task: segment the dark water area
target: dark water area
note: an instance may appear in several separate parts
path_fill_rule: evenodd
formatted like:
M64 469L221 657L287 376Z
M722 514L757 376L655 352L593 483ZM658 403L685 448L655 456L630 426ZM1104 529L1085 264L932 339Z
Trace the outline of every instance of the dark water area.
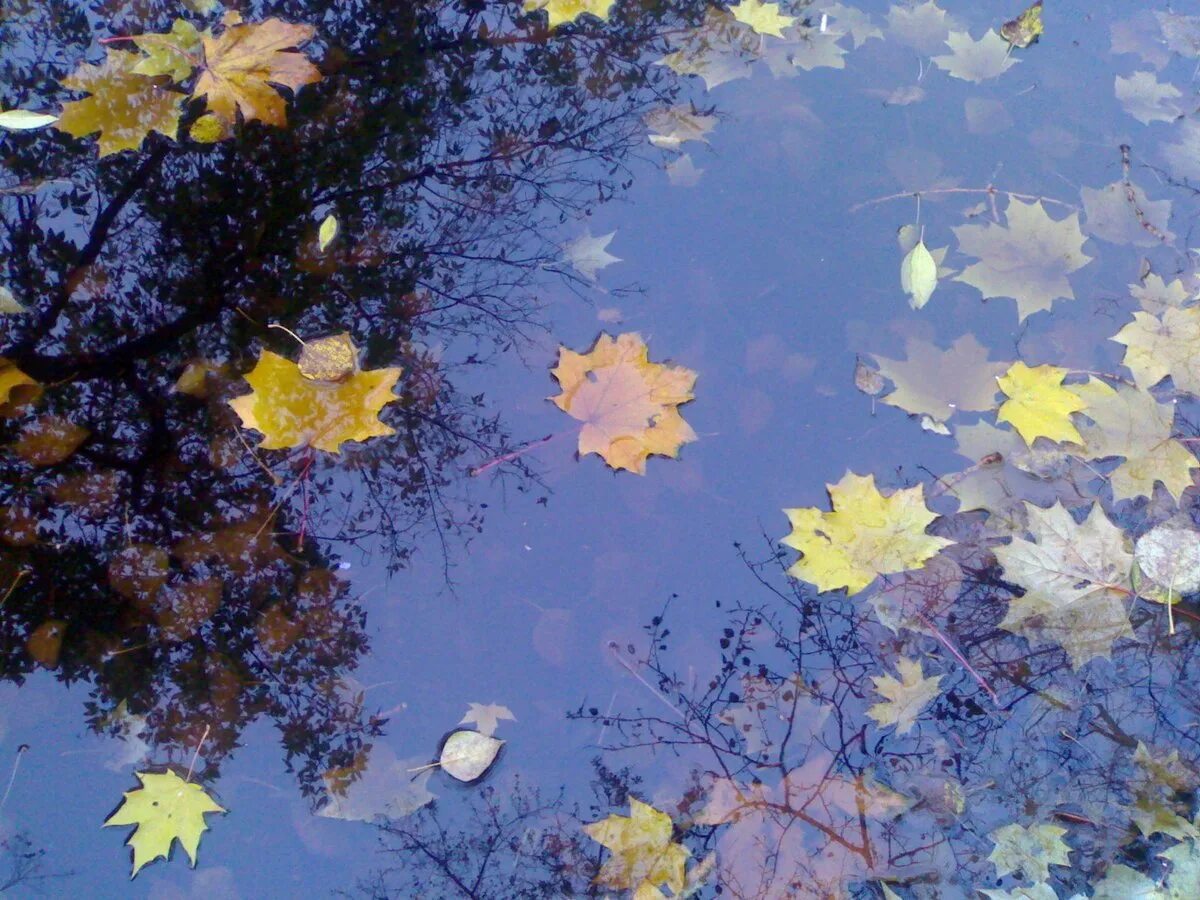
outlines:
M172 0L5 0L0 18L0 102L58 120L0 132L0 895L16 897L286 897L1183 898L1200 896L1200 709L1193 691L1200 577L1196 468L1200 287L1192 241L1200 179L1200 5L1046 2L1039 38L1012 2L717 5L695 2L444 3ZM184 783L148 812L128 849L139 789L168 774ZM462 780L445 750L462 730L483 749Z

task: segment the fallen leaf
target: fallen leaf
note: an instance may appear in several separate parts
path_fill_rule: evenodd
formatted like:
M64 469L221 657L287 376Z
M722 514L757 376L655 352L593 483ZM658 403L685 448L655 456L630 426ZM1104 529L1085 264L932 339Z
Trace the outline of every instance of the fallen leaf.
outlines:
M297 365L301 375L306 379L325 382L344 382L358 372L358 352L348 332L308 341L303 344Z
M1005 22L1000 29L1000 36L1014 47L1019 48L1026 48L1038 40L1044 31L1044 25L1042 19L1042 12L1043 0L1038 0L1013 19Z
M1114 89L1115 95L1125 112L1143 124L1159 121L1173 121L1184 114L1181 102L1182 92L1172 85L1159 82L1154 72L1138 71L1127 77L1115 76Z
M272 85L281 85L295 93L301 86L322 80L321 73L304 55L294 49L312 38L315 30L309 25L290 24L274 18L258 24L231 24L217 37L207 33L202 35L204 62L192 96L206 98L208 110L231 125L235 123L239 110L244 121L261 120L268 125L286 126L286 107L282 97Z
M957 410L980 411L991 409L995 404L997 380L1009 367L1008 363L988 360L988 351L972 335L968 334L957 339L948 350L942 350L934 344L914 338L907 339L905 348L906 360L895 360L878 356L874 357L881 374L893 382L894 390L882 398L882 402L899 408L913 415L927 415L936 422L945 423Z
M364 441L371 437L391 435L395 430L378 419L378 415L383 406L397 399L393 389L401 373L398 367L361 371L341 382L315 381L302 375L299 365L264 349L254 369L244 376L252 391L230 400L229 404L240 416L243 426L261 431L265 438L259 446L265 450L307 446L336 453L345 441Z
M900 268L900 280L902 289L910 296L910 306L914 309L921 309L926 305L937 285L937 264L923 242L919 241L903 259Z
M1165 523L1154 527L1135 542L1134 557L1142 574L1169 593L1171 599L1200 590L1200 533L1192 528Z
M670 816L630 796L630 816L610 815L600 821L584 825L583 829L591 838L610 850L612 855L603 865L596 879L597 883L616 890L629 890L639 898L652 896L644 892L646 888L656 889L665 884L677 896L684 890L686 862L690 855L686 848L672 840L674 827Z
M989 836L996 846L988 858L995 865L998 878L1019 871L1027 881L1044 882L1050 878L1049 865L1070 866L1069 855L1071 848L1061 840L1067 829L1053 825L1036 825L1025 827L1018 824L1011 824L995 830Z
M560 385L561 393L550 398L559 408L584 424L579 433L578 449L580 454L597 453L610 467L644 474L646 461L651 454L677 458L681 445L696 439L695 433L679 413L678 406L692 400L696 373L686 368L649 362L647 346L637 333L626 333L614 338L602 333L589 353L580 354L561 346L557 364L551 373Z
M180 84L190 77L200 56L202 48L201 34L188 20L180 18L173 23L171 31L167 33L148 33L132 37L132 41L146 56L132 69L135 73L149 77L165 76Z
M689 105L680 105L652 110L643 119L650 133L649 138L650 143L662 149L677 149L684 143L690 141L700 141L708 144L707 136L717 124L717 117L713 115L700 115Z
M710 91L722 83L749 76L752 61L757 58L760 39L725 10L711 8L706 11L704 23L687 34L679 47L656 63L670 68L679 75L696 75L701 77Z
M962 225L953 228L961 251L980 260L966 268L956 279L977 287L985 298L1010 297L1016 300L1020 321L1035 312L1049 309L1056 298L1074 299L1067 276L1092 260L1081 249L1087 237L1080 231L1078 212L1056 221L1047 214L1041 200L1026 203L1013 197L1005 210L1006 226L991 223Z
M59 120L55 115L20 109L13 109L0 112L0 128L12 130L36 130L53 124Z
M926 56L931 55L936 51L943 48L952 28L957 24L932 0L926 0L915 5L890 5L887 15L888 29L892 38Z
M672 185L682 187L693 187L698 183L705 170L696 168L689 154L684 154L677 159L666 165L665 170L669 181Z
M184 95L163 89L152 79L134 72L141 58L137 53L108 50L103 65L81 64L75 72L60 82L66 89L90 93L90 97L64 103L62 113L54 127L78 138L100 132L98 145L100 157L126 150L137 150L152 131L173 139L176 135Z
M883 31L874 24L870 15L854 7L847 6L839 2L822 5L821 10L829 19L829 30L840 36L844 34L850 36L855 50L871 39L883 39Z
M931 61L953 77L978 83L1001 75L1019 61L1011 56L1009 44L994 31L989 30L977 41L973 40L968 32L951 32L945 41L952 53L933 57Z
M525 0L524 7L525 12L546 11L548 16L548 28L553 29L559 25L573 21L581 15L588 14L605 21L615 0Z
M594 282L598 271L614 263L622 260L607 252L607 247L615 236L615 231L594 238L588 230L583 235L562 247L564 261L568 263L587 279Z
M1148 390L1170 375L1176 391L1200 395L1200 306L1183 308L1167 308L1157 317L1145 312L1134 312L1133 321L1124 326L1111 340L1126 345L1123 363L1130 371L1138 386Z
M789 26L795 21L795 17L781 15L779 3L772 2L763 2L763 0L742 0L738 4L727 7L736 20L746 25L757 33L783 38L782 29Z
M507 706L492 704L486 705L470 702L468 711L459 724L475 724L480 734L488 736L493 736L500 720L516 721L516 717Z
M1142 309L1157 316L1169 308L1181 308L1194 302L1195 298L1189 292L1182 280L1178 278L1169 283L1165 282L1163 278L1153 273L1147 273L1140 283L1129 285L1131 296L1138 301Z
M1086 408L1086 401L1061 383L1068 373L1066 369L1048 365L1029 367L1022 361L1016 361L997 381L999 387L1009 398L998 408L997 423L1008 422L1017 430L1028 445L1032 446L1037 437L1045 437L1053 441L1066 441L1082 444L1083 440L1071 419L1071 414Z
M1160 145L1161 154L1173 174L1179 178L1188 179L1200 179L1200 122L1192 119L1184 118L1173 129L1179 141Z
M318 240L317 244L318 252L324 253L329 246L337 236L339 229L339 224L336 217L331 214L325 217L320 226L318 232Z
M880 727L895 725L898 734L906 734L911 730L924 707L940 693L939 686L942 676L923 677L922 667L919 661L900 658L897 663L897 670L900 676L899 680L890 675L872 676L875 692L886 699L867 709L867 715L874 719Z
M478 731L464 729L452 732L445 740L440 751L438 761L441 769L455 779L465 782L473 782L483 777L491 767L505 742Z
M37 381L24 373L12 361L0 356L0 406L18 398L14 396L14 391L21 393L27 393L27 389L37 390L41 387Z
M886 497L877 490L873 475L861 476L848 471L839 483L827 486L832 508L829 512L813 508L784 509L793 529L781 542L804 555L787 570L792 577L814 584L822 592L845 588L849 596L860 592L878 576L916 569L954 541L926 534L926 529L938 516L925 507L923 485L895 491Z
M321 817L354 821L373 822L381 818L402 818L429 804L437 798L427 787L433 772L431 767L422 767L423 758L398 759L387 745L377 744L366 746L352 768L327 771L323 776L329 801L316 813Z
M1168 228L1171 212L1171 200L1151 201L1137 184L1128 188L1124 182L1119 181L1097 189L1082 187L1081 194L1085 217L1084 223L1090 235L1114 243L1145 247L1174 242L1175 236ZM1128 198L1131 191L1133 199Z
M204 819L205 813L225 812L198 784L187 782L171 771L160 774L136 772L143 787L125 793L122 806L104 822L104 826L131 825L137 826L126 843L133 848L133 877L146 864L160 857L168 858L174 840L179 839L194 868L201 836L208 827Z
M31 465L41 467L56 465L70 457L90 435L89 430L62 417L54 415L43 415L23 427L11 448L16 455Z

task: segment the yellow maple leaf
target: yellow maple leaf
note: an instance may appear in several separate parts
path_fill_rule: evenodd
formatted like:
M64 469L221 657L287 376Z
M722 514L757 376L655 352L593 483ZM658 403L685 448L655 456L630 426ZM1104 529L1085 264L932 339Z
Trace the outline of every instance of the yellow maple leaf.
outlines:
M76 137L83 137L99 131L99 153L101 157L125 150L136 150L153 130L171 138L176 136L184 95L160 88L154 80L134 71L143 58L135 53L109 50L102 67L84 63L73 74L62 80L62 85L71 90L88 92L91 96L66 103L55 127Z
M177 839L186 851L194 868L201 834L207 829L203 814L211 812L226 812L197 784L185 781L172 771L160 774L136 772L143 787L125 793L121 807L104 822L104 826L127 825L137 826L127 842L133 849L133 877L146 864L158 858L168 857L173 841Z
M1070 418L1071 413L1086 409L1085 401L1061 384L1069 370L1050 365L1030 367L1019 360L1011 366L1005 374L997 379L1000 389L1010 398L1001 405L997 414L997 422L1009 422L1031 447L1037 437L1045 437L1058 442L1067 441L1083 445L1083 440Z
M884 702L875 704L867 710L867 715L874 719L880 726L895 725L898 734L904 734L910 731L925 705L939 695L939 684L942 676L923 677L921 662L901 657L897 662L897 670L900 675L899 680L888 674L872 677L875 692L885 698Z
M783 38L782 28L789 26L795 21L795 17L781 15L779 11L780 7L778 3L755 0L743 0L738 4L728 8L736 20L748 26L757 33Z
M614 0L525 0L524 8L526 12L545 10L548 15L548 27L552 29L561 24L573 21L581 15L590 14L602 20L607 19Z
M253 370L244 376L252 391L228 401L246 427L256 429L265 435L260 447L270 449L307 446L336 453L344 441L362 441L372 437L392 434L395 430L379 420L378 415L383 406L396 399L393 389L401 373L399 366L356 372L342 381L320 381L305 376L298 365L277 354L264 350Z
M677 897L683 891L685 883L685 863L690 854L686 848L672 841L673 823L668 815L630 796L630 816L611 815L600 821L584 825L583 829L591 837L612 851L613 856L604 863L596 879L597 883L616 889L629 889L639 897L655 896L659 885L666 883Z
M284 86L295 92L302 86L321 80L322 74L303 54L292 49L312 38L315 29L308 25L291 24L272 18L258 24L231 23L219 36L203 33L204 67L195 87L193 97L205 97L210 111L230 124L235 123L239 109L245 121L258 120L281 127L286 125L286 108L283 99L272 85Z
M780 541L804 555L787 570L793 577L813 583L822 592L845 588L850 595L860 592L879 575L896 573L918 568L953 541L925 534L925 529L938 516L925 507L922 485L898 490L886 497L877 490L873 475L861 476L848 471L838 484L827 485L832 507L829 513L816 508L784 509L794 530Z
M649 362L647 345L637 333L626 333L614 338L602 333L591 350L583 355L561 346L558 364L551 372L563 391L550 399L565 412L584 423L579 433L579 454L597 453L613 468L644 474L646 460L651 454L676 458L682 444L696 439L695 433L678 412L677 406L694 398L692 391L697 375L687 368Z

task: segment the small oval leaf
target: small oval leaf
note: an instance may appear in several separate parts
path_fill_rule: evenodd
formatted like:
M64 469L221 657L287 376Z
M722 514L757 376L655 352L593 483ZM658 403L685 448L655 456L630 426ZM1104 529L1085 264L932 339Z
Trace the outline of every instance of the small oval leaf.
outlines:
M58 120L57 116L44 113L39 113L27 110L15 109L0 112L0 127L12 130L30 130L42 128L52 124Z
M500 740L473 730L464 729L453 732L445 739L439 758L439 764L446 773L461 781L470 782L482 777L494 762L504 742Z
M937 265L923 241L919 241L903 259L900 272L901 284L904 291L910 295L910 305L915 309L921 309L928 301L937 285Z
M336 237L339 229L339 224L337 219L332 215L328 215L323 221L319 229L318 236L318 251L323 253Z

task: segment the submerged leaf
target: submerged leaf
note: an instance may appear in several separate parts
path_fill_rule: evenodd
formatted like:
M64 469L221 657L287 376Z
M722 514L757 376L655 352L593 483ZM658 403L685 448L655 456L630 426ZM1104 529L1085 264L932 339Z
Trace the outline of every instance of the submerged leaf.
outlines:
M204 819L205 813L226 812L197 784L185 781L172 771L159 774L136 772L143 787L125 793L122 806L104 822L104 826L127 825L137 826L127 842L133 849L133 876L148 863L160 857L168 858L173 841L179 840L194 867L202 834L208 827Z
M1161 587L1176 596L1192 593L1200 589L1200 533L1194 529L1165 523L1152 529L1137 540L1134 553L1135 559L1142 574Z
M935 422L944 423L958 410L981 411L993 408L997 391L997 380L1009 367L1008 363L988 360L988 351L971 334L960 337L947 351L931 343L915 339L906 340L906 360L894 360L878 356L874 357L881 374L893 382L896 388L881 400L911 414L928 416Z
M615 231L594 238L588 230L583 235L562 247L563 253L563 260L571 265L581 274L590 281L595 281L597 271L622 260L607 252L607 247L615 236Z
M1016 824L1011 824L995 830L989 836L996 845L988 858L995 865L998 878L1019 871L1027 881L1045 882L1050 878L1049 865L1070 866L1069 856L1071 849L1061 838L1068 830L1056 825L1034 825L1027 827Z
M933 57L932 61L953 77L978 83L999 76L1018 62L1011 54L1008 43L994 31L988 30L979 41L974 41L968 32L951 32L945 41L952 53Z
M897 663L897 670L900 675L899 680L890 675L872 677L875 692L884 697L886 701L874 705L867 710L867 714L881 726L895 725L898 734L904 734L910 731L924 707L939 694L939 686L942 676L923 677L922 667L919 661L900 658Z
M318 252L323 253L335 239L339 230L339 223L336 217L330 214L322 221L318 231L318 242L317 244Z

